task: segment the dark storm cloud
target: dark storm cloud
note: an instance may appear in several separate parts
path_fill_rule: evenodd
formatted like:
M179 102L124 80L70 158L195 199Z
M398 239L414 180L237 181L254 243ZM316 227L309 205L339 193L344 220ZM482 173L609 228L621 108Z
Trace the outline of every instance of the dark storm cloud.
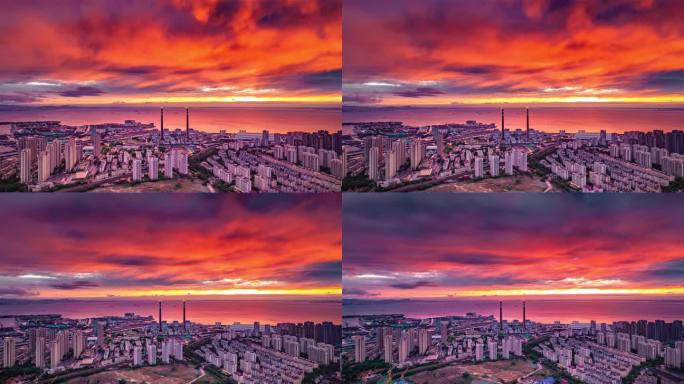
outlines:
M79 289L99 287L100 285L95 282L84 280L76 280L76 281L57 283L48 285L52 288L62 290L75 290Z
M114 255L106 255L98 257L98 261L105 264L127 267L151 267L167 265L182 266L189 266L196 265L198 261L190 260L171 260L157 256L147 255L124 255L116 254Z
M342 197L338 194L331 193L329 194L321 194L314 200L305 195L289 195L287 199L283 199L282 196L271 194L261 196L251 195L245 195L240 198L243 207L249 211L254 213L281 212L297 209L302 209L313 208L318 204L329 204L333 206L339 205Z
M674 279L680 281L684 281L684 258L678 258L680 259L673 260L666 262L654 265L650 270L646 271L643 275L648 278L655 278Z
M305 25L309 23L319 23L321 19L337 19L341 18L341 0L316 0L315 2L320 10L317 14L308 13L294 3L288 3L281 1L267 0L257 2L258 5L256 9L255 16L258 25L263 27L274 28L281 28L290 25Z
M617 24L624 23L637 19L652 11L640 4L645 4L645 1L625 0L617 0L617 1L597 3L590 11L593 20L599 23L613 23ZM667 1L661 1L657 6L666 6Z
M35 291L30 291L22 288L4 287L0 287L0 297L4 296L8 296L15 297L13 296L22 297L35 296L39 293Z
M210 11L210 20L215 23L218 23L222 25L226 25L230 24L241 9L241 5L240 1L232 0L223 0L218 2L216 6Z
M490 265L494 266L502 264L533 264L529 261L523 260L512 260L501 255L482 253L460 253L456 251L455 252L451 252L441 255L437 254L432 256L439 260L456 264L469 265L479 265L483 266Z
M187 221L209 219L216 217L219 213L216 209L216 203L222 199L218 196L210 196L194 195L186 197L179 197L169 196L168 200L185 204L187 209L168 209L168 201L151 199L143 205L139 204L140 198L134 195L118 196L116 204L105 203L95 198L78 200L70 199L65 199L59 204L52 204L51 199L35 198L32 202L37 205L46 207L46 210L34 209L27 209L27 216L39 222L52 223L59 229L61 223L77 222L94 224L100 222L103 216L109 217L115 220L130 218L130 212L134 210L143 215L147 215L156 219L160 228L179 220ZM76 211L79 215L73 215ZM70 235L66 231L64 235Z
M436 285L432 282L428 281L418 281L414 282L408 282L402 283L390 284L390 288L391 287L399 289L408 290L420 288L425 287L434 286Z
M108 67L107 70L109 71L126 75L158 75L166 69L160 66L148 65L145 66L130 66Z
M463 74L484 75L497 72L503 69L499 66L489 65L477 65L471 66L455 64L448 64L443 67L444 71L463 73Z
M656 89L666 89L679 92L684 91L684 68L679 70L667 71L646 74L639 83L640 87Z
M12 94L0 94L0 104L5 103L19 103L17 104L32 103L41 100L41 95Z
M344 295L350 295L369 296L376 296L379 294L360 289L348 288L344 287L342 293Z
M295 280L299 279L308 280L332 282L340 282L342 275L342 262L339 262L329 262L319 263L308 266L302 271L292 278Z
M190 286L202 283L193 279L184 278L178 274L160 274L153 277L137 277L128 275L119 277L115 276L109 276L101 278L99 281L102 286L109 287L125 288L136 287L157 286L166 286L171 287L181 285L188 285Z
M347 102L363 104L376 104L382 102L382 98L380 97L370 95L352 94L346 94L346 92L343 96L343 102Z
M427 87L419 87L414 90L410 90L395 92L394 94L398 96L410 98L417 98L429 96L433 96L437 95L444 94L444 91L435 88Z
M73 97L94 96L98 96L104 93L104 91L95 87L83 86L73 89L61 92L60 91L60 95L66 97Z
M342 70L324 71L302 75L297 82L298 83L305 87L310 87L326 89L334 89L339 90L341 86L342 76Z

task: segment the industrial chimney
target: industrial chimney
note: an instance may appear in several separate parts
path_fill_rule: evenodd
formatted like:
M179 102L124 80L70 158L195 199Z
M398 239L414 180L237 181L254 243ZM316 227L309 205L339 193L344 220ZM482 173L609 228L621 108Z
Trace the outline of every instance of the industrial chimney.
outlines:
M163 143L164 135L164 110L165 109L161 108L161 117L160 121L161 135L161 140Z
M501 112L501 140L503 144L504 138L504 131L505 127L504 114L504 110L502 107Z
M529 141L530 135L529 115L529 108L526 108L526 136L528 141Z

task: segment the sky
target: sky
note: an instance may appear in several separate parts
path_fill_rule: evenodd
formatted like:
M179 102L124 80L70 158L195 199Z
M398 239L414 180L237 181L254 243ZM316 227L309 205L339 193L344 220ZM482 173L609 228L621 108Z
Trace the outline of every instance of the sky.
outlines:
M344 0L343 29L344 42L343 101L345 105L417 105L486 104L631 103L677 104L684 102L684 12L681 0L511 0L455 1L433 0Z
M216 0L59 0L0 0L0 48L4 58L0 63L0 104L67 105L167 103L204 104L223 102L336 103L340 101L342 29L341 0L266 0L260 1Z
M113 199L110 195L36 195L18 196L0 195L0 208L3 218L0 228L0 298L31 299L173 296L214 297L225 295L236 297L282 297L339 297L341 290L341 254L340 197L332 194L306 195L266 195L122 194Z
M343 202L343 297L348 298L371 299L478 297L574 298L595 295L610 297L681 297L684 293L684 246L682 242L684 206L680 197L672 195L553 195L523 194L405 194L375 195L345 194Z

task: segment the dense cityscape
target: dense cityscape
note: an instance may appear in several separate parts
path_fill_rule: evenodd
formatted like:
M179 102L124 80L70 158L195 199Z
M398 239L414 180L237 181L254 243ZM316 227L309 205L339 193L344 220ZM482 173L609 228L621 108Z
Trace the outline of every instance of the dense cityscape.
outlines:
M353 191L415 191L420 190L470 192L531 191L634 192L659 192L681 190L684 186L684 131L663 132L662 130L616 133L580 131L573 133L563 131L552 133L530 128L530 109L526 110L524 128L506 129L505 109L501 109L501 125L472 120L461 123L424 126L408 126L399 121L391 121L344 123L345 131L351 131L345 142L343 158L347 159L348 174L342 190Z
M74 191L139 192L151 191L172 192L339 192L344 173L341 132L331 133L327 131L272 133L266 130L256 133L246 131L209 133L190 127L190 109L185 109L185 129L164 127L164 109L160 113L160 126L129 120L119 123L76 126L63 125L58 121L20 121L0 123L9 133L0 136L0 189L7 191Z
M186 318L186 305L183 301L183 321L165 321L163 317L163 303L159 302L159 317L143 316L134 313L112 316L77 319L66 318L58 314L2 316L2 367L0 381L9 383L86 382L126 382L167 380L170 384L188 382L211 383L339 383L338 351L341 335L341 327L330 322L279 323L275 325L255 323L251 325L238 324L198 324Z
M662 320L616 321L610 324L596 322L582 323L577 321L542 323L526 318L524 301L522 308L522 320L507 320L504 316L504 303L500 302L498 319L493 315L486 316L471 312L467 314L432 318L409 318L401 314L347 316L343 317L343 374L345 382L382 383L507 383L538 384L557 383L618 384L626 383L649 384L671 384L684 382L684 343L681 319L666 323Z

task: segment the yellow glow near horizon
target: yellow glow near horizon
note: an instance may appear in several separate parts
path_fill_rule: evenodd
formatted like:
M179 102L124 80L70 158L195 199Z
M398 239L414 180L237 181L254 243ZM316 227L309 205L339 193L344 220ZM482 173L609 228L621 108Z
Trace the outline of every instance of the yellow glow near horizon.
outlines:
M594 96L565 96L547 97L525 96L501 97L465 98L452 98L448 97L430 98L425 98L417 100L412 100L408 103L405 98L397 98L385 99L381 105L404 105L409 104L416 105L456 105L460 104L467 105L494 104L545 104L600 103L622 103L645 104L669 104L684 103L684 95L668 95L666 96L612 96L608 97Z
M481 290L464 290L456 292L439 292L442 296L446 295L458 297L504 296L568 296L575 295L579 296L588 295L684 295L684 286L676 286L674 287L648 288L575 288L543 289L533 288ZM428 297L428 295L423 295L423 297Z
M206 103L282 103L305 104L320 104L341 103L342 97L340 94L331 94L327 95L297 96L204 96L200 97L192 96L174 96L128 97L124 98L118 97L113 98L95 97L83 97L77 101L79 105L85 105L138 104L171 104L176 103L183 104ZM65 98L43 99L39 105L61 105L65 104Z
M288 289L287 288L277 289L245 289L241 288L219 289L172 289L126 290L114 292L102 292L90 290L84 290L69 296L76 298L86 298L111 296L137 298L141 297L158 296L178 297L183 296L255 296L259 295L264 296L336 296L341 297L342 287L324 287L322 288ZM58 294L53 295L49 292L43 292L39 297L43 298L64 297Z

